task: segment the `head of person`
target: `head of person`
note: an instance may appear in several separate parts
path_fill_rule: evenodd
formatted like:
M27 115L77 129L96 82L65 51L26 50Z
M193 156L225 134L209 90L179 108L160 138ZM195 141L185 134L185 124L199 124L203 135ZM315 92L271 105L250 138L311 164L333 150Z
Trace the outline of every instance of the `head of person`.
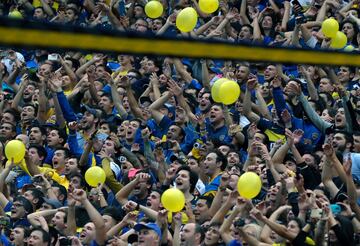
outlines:
M67 198L67 191L65 187L57 183L53 183L52 186L52 188L58 201L63 204L64 204L64 203Z
M20 115L21 121L24 122L30 122L35 119L37 112L37 107L34 105L30 103L27 103L29 104L25 104L22 108L22 111Z
M44 9L42 8L44 7L38 6L40 7L36 7L34 10L33 17L35 20L43 20L47 19L48 16L47 15Z
M47 155L47 153L44 147L40 145L36 144L30 144L28 151L28 153L30 157L34 163L34 164L39 165L44 161Z
M197 223L201 224L208 220L210 216L209 211L210 208L213 200L213 198L209 196L200 196L197 201L196 204L195 208L193 212L194 212L195 219Z
M207 91L203 91L203 93L199 93L198 101L199 105L200 112L201 111L203 112L207 111L210 107L212 102L211 97L211 93Z
M59 231L59 232L63 232L67 227L67 212L65 211L59 211L55 213L51 221L51 223L55 229Z
M43 229L41 228L33 228L28 238L27 245L30 246L49 246L51 241L50 234Z
M70 185L75 189L84 189L86 186L86 182L84 177L79 173L74 173L69 176Z
M301 220L295 217L296 218L291 219L288 223L287 225L287 229L290 233L291 232L296 235L300 232L303 227L303 224Z
M44 201L44 196L43 192L38 189L35 188L31 188L27 190L23 195L28 201L30 201L35 209L35 210L39 209Z
M166 22L166 20L165 19L160 17L161 18L157 18L153 20L152 27L152 31L155 32L159 31Z
M161 206L161 202L160 200L162 192L163 191L157 190L152 190L148 197L147 198L146 206L156 211L158 211L159 210Z
M198 181L198 174L192 171L190 167L186 166L183 166L177 169L175 181L176 185L177 188L184 192L187 191L188 191L191 193L193 193L196 187L196 185Z
M216 125L222 123L220 122L224 122L225 119L223 107L221 104L213 104L210 109L209 119L211 123L211 124Z
M5 142L12 139L16 136L16 127L15 125L10 123L5 122L0 125L0 140L4 142Z
M83 107L83 115L80 121L79 128L86 131L91 129L95 127L99 121L99 116L96 110L88 107Z
M148 22L144 19L142 18L138 18L135 23L134 26L134 27L137 32L141 32L143 33L148 31L149 30L149 26Z
M335 88L328 77L324 77L320 79L319 90L319 92L323 92L330 93L334 92L334 88Z
M109 206L111 207L106 207L102 212L102 218L103 218L105 223L105 227L106 231L108 231L113 227L120 221L121 221L123 214L122 216L121 210L117 209L119 208Z
M225 170L226 166L227 166L227 162L226 158L222 155L220 151L216 150L212 151L210 151L206 156L205 160L204 161L204 170L203 170L206 175L210 177L213 177L213 175L217 174L224 170Z
M101 97L100 95L99 107L107 114L111 114L112 110L114 106L114 103L112 97L109 93L102 93Z
M65 164L70 155L70 153L68 149L63 147L58 147L57 149L56 147L52 160L52 165L54 169L61 173L63 172L65 168Z
M67 7L65 11L65 17L66 23L75 23L77 21L78 17L78 10L76 8L72 7Z
M94 239L95 240L96 235L96 231L95 224L92 222L90 222L85 224L80 234L80 241L83 245L87 245L91 243Z
M167 134L166 135L168 140L175 140L181 143L185 137L185 132L182 127L174 123L169 127Z
M340 26L341 31L347 36L347 41L354 45L357 45L357 41L356 38L359 31L358 25L353 22L352 21L347 19L348 20L343 21Z
M223 243L223 241L221 237L220 230L221 224L215 223L211 223L205 234L204 243L204 245L209 246L214 246Z
M161 238L162 234L161 235L161 230L157 224L155 223L148 223L146 224L140 223L135 225L134 229L138 234L138 246L156 246L160 245Z
M30 232L29 228L22 225L17 225L11 232L10 236L9 237L11 243L15 246L21 246L26 245L27 238L29 237L30 233Z
M337 76L340 82L345 85L354 78L355 74L355 68L346 66L341 66L338 71Z
M238 35L238 40L241 41L251 41L253 38L253 27L249 24L245 24L242 26L241 27L240 31Z
M357 153L360 153L360 133L359 131L355 131L354 133L353 131L353 151Z
M264 77L265 81L270 82L272 81L277 74L277 70L275 65L271 64L267 66L264 72Z
M67 135L65 131L54 127L48 132L47 139L47 145L50 147L54 148L62 146L66 143L67 139Z
M1 124L5 122L8 123L15 125L20 120L20 116L19 113L12 109L6 109L3 114L0 122Z
M34 144L43 145L47 137L47 135L46 128L36 123L34 123L30 126L29 133L29 142L30 144Z
M180 233L180 244L181 246L185 246L200 245L204 238L204 232L200 225L196 223L187 223L181 228Z
M21 219L26 217L29 214L33 212L33 207L30 201L28 201L25 197L21 196L19 196L14 199L11 209L11 218L15 220Z
M51 75L53 68L52 64L47 62L48 63L44 63L39 67L38 72L40 76L47 78Z
M333 138L332 143L334 150L338 152L342 152L346 150L349 151L351 150L352 146L353 139L351 134L348 133L343 131L339 131L337 132L336 132Z
M65 159L65 166L64 171L63 173L68 176L69 175L80 172L79 166L79 158L76 156L72 155Z
M130 121L128 126L127 129L125 136L126 140L131 141L133 141L135 139L137 131L139 130L141 124L141 120L137 119L134 119Z

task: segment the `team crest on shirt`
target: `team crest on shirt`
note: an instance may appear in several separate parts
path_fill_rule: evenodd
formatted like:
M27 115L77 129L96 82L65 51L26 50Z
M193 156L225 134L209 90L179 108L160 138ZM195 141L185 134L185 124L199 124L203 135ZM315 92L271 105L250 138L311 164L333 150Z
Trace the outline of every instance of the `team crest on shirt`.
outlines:
M220 135L219 138L220 141L223 141L225 139L225 135Z
M318 133L313 133L312 136L313 141L314 140L318 139L319 135Z

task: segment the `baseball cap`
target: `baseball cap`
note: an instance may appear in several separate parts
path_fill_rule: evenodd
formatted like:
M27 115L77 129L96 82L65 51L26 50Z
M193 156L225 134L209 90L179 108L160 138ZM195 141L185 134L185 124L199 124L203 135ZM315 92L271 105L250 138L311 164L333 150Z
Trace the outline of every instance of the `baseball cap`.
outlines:
M44 198L44 203L48 204L54 208L52 209L56 209L61 207L62 205L60 202L54 199L52 199Z
M131 178L135 177L135 175L138 174L136 173L142 169L138 169L132 168L128 171L128 177Z
M138 232L142 230L143 229L147 229L155 231L157 235L158 235L160 239L161 237L162 236L160 227L155 223L149 223L145 224L141 223L139 223L134 226L134 230Z

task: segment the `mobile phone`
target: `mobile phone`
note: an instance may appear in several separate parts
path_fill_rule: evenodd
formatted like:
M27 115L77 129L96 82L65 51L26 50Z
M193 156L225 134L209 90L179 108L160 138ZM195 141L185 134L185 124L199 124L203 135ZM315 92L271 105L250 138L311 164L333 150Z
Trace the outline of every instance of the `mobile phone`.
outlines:
M56 54L49 54L48 56L48 60L51 61L57 61L58 59L58 55Z
M322 209L312 209L310 215L311 218L316 219L320 219L322 215L322 211L323 213Z
M170 141L166 141L161 143L161 147L164 149L169 149L173 147L171 142Z
M238 220L233 223L235 228L242 227L246 224L245 223L244 219L240 219Z

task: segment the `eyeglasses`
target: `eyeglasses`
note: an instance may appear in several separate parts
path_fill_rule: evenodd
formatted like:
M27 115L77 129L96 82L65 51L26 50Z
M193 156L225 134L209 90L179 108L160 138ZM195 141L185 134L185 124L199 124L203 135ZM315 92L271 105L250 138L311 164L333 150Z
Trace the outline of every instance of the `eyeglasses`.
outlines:
M13 205L15 208L24 207L24 205L20 203L13 203Z

